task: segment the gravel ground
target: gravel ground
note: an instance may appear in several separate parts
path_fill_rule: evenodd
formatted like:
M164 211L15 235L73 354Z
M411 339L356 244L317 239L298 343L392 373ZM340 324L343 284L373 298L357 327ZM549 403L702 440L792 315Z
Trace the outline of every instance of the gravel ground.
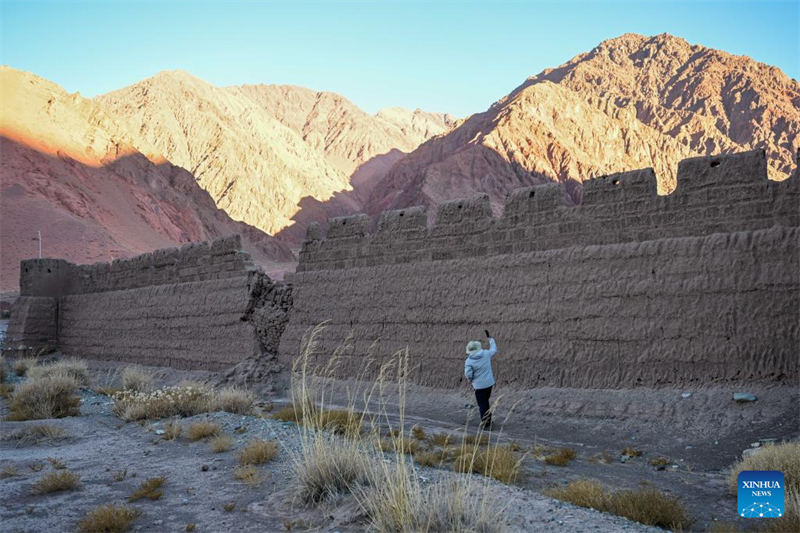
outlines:
M232 450L217 454L211 452L206 441L192 442L184 436L174 441L165 441L158 433L165 423L124 423L111 413L112 400L88 390L82 390L81 416L44 422L63 428L71 436L68 440L48 445L18 446L7 437L19 429L43 422L3 422L0 426L2 436L0 470L13 466L17 475L0 480L0 532L47 532L72 531L89 510L107 503L123 504L140 483L149 477L162 476L168 478L159 500L141 500L129 505L143 512L132 527L135 531L158 532L185 531L187 524L195 524L197 532L310 530L315 531L364 531L367 523L355 500L350 495L316 507L303 507L293 502L292 459L300 445L298 426L269 419L218 412L182 419L183 425L204 419L216 422L236 441ZM548 498L530 490L490 482L490 490L506 507L502 515L507 531L661 531L634 523L622 518L577 507ZM266 478L262 485L252 488L234 478L237 462L236 450L252 438L276 439L282 447L278 458L260 468ZM47 458L58 458L82 479L78 490L47 495L34 495L31 489L33 483L53 469ZM459 474L433 469L422 469L421 475L428 479ZM7 401L0 400L3 415L7 414ZM114 474L125 471L123 480L115 480ZM236 504L232 511L224 509L227 504Z

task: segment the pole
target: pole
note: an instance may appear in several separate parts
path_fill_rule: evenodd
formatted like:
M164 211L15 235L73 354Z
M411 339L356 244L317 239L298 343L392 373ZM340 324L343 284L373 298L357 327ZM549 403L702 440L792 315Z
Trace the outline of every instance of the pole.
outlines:
M42 256L42 245L41 232L37 230L38 235L39 247L39 257L41 260Z

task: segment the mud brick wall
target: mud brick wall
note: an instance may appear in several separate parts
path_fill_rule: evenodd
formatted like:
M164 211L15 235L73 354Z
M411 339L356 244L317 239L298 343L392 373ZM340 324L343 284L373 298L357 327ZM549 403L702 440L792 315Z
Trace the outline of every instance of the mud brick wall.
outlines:
M412 208L382 214L373 235L366 215L332 219L324 239L320 227L310 228L293 282L294 305L280 347L280 359L287 364L298 351L302 335L313 325L330 320L320 339L319 356L322 361L352 332L354 343L339 368L342 375L357 375L374 340L380 339L378 358L408 346L416 367L416 382L437 387L457 387L462 377L464 345L487 328L496 336L500 350L495 364L499 382L519 387L546 386L607 388L759 381L796 384L800 354L800 186L797 175L783 182L767 181L765 153L759 151L681 162L676 192L664 197L656 196L654 172L648 169L599 178L586 184L581 206L568 206L559 184L525 189L509 194L503 215L493 218L486 196L440 204L434 225L428 228L425 208Z
M10 350L30 348L38 349L42 348L46 349L55 348L57 341L57 307L55 298L31 296L21 296L15 302L12 308L11 316L6 334L7 340L5 348Z
M274 282L253 265L248 254L241 250L240 237L236 235L207 243L192 243L179 248L161 250L124 260L80 266L63 261L48 259L23 261L21 269L21 297L12 312L12 324L8 334L13 343L24 344L48 331L50 345L68 355L187 369L219 370L260 354L276 351L291 301L291 286Z

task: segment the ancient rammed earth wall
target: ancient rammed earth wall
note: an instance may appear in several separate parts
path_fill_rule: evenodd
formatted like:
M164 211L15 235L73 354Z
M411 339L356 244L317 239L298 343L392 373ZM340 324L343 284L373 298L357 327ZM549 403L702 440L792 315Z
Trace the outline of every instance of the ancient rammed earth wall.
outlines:
M69 355L191 369L218 370L262 353L275 353L291 306L291 285L273 282L252 263L248 254L241 250L240 236L233 236L210 243L192 243L181 248L166 249L124 260L78 266L62 260L40 259L22 261L20 278L21 296L14 306L8 334L8 346L49 346Z
M319 340L319 357L325 359L352 331L354 340L339 368L342 376L358 374L374 340L380 339L378 360L408 345L415 367L414 380L421 384L454 388L461 380L465 342L481 338L485 326L497 339L500 350L494 365L499 382L521 387L542 386L611 388L755 381L797 383L800 352L800 180L796 175L783 182L767 181L765 153L758 151L733 155L690 159L679 164L677 189L669 196L657 197L654 172L648 169L598 178L585 184L582 206L570 207L559 184L518 190L508 196L503 215L493 219L486 195L439 205L432 228L422 207L383 213L373 234L367 215L331 219L325 239L318 227L309 228L297 273L293 276L294 304L278 357L287 364L299 350L302 335L313 325L329 321Z

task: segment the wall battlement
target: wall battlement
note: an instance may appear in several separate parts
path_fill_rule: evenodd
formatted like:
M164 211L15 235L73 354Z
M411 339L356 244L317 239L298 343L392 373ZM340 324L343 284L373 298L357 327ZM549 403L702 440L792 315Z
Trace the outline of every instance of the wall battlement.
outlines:
M493 218L487 194L448 202L437 206L435 223L428 227L426 208L415 207L382 213L374 233L370 233L371 221L365 214L330 219L325 237L319 226L311 225L301 252L298 271L340 269L419 261L430 261L563 248L578 245L600 245L768 228L774 225L800 226L800 179L795 176L782 182L768 181L765 153L761 150L730 155L692 158L679 162L677 190L666 196L657 196L655 174L651 168L602 176L584 183L582 204L570 207L563 186L552 184L515 190L507 196L502 215Z
M240 237L236 235L209 242L191 243L179 248L163 249L131 258L90 265L76 265L63 260L42 258L22 261L20 272L21 295L13 307L7 337L9 346L47 346L75 356L193 369L219 370L261 353L276 353L292 302L291 285L273 282L252 263L249 254L241 249Z
M496 336L500 351L493 361L500 386L529 387L630 388L641 386L702 386L713 383L797 384L800 337L800 181L797 174L783 182L768 181L764 151L688 159L679 164L677 189L669 196L658 196L652 168L603 176L584 183L582 204L569 205L564 189L557 184L518 189L507 196L502 214L493 217L486 194L439 204L432 226L424 206L381 213L374 232L366 214L330 220L326 237L320 227L310 227L294 277L294 303L278 356L287 365L299 351L302 335L312 326L328 321L317 342L323 360L348 337L353 341L337 368L344 378L360 374L368 355L382 359L408 346L417 384L450 388L463 385L464 346L487 328Z

